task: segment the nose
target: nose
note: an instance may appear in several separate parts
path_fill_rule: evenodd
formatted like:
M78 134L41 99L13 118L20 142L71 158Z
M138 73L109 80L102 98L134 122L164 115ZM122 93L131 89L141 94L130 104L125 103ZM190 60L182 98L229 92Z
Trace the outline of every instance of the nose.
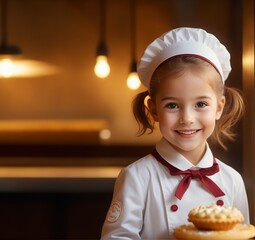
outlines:
M182 109L180 116L179 122L180 124L189 125L194 123L195 118L194 114L194 110L193 110L189 108L186 108Z

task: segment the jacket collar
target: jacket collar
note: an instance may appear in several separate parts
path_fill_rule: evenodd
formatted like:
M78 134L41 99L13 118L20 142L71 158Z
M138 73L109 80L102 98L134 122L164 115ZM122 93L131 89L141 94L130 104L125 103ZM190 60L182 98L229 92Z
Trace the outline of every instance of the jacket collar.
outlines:
M169 142L164 138L162 138L156 145L156 149L161 156L168 162L175 167L181 170L194 169L204 168L211 167L213 164L213 155L210 149L208 144L206 142L206 151L204 155L200 161L196 166L194 165L187 159L173 148Z

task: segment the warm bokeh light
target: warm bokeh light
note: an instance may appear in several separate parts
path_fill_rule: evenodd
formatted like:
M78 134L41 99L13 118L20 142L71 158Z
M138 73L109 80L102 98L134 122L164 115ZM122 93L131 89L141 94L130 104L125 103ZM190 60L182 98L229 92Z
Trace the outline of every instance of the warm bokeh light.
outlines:
M12 60L8 59L3 59L0 63L0 75L3 77L7 78L11 77L16 70L14 65L13 64Z
M135 90L136 90L140 87L141 83L138 76L137 72L132 72L130 73L129 73L127 81L127 85L130 89Z
M96 63L94 70L95 74L100 78L106 78L110 73L110 67L108 63L107 57L102 55L98 55L100 56L97 56Z
M107 140L111 138L111 131L108 129L105 129L101 130L99 134L100 138L100 139L105 140Z
M56 67L52 66L49 64L43 62L31 60L19 59L4 58L0 60L0 77L6 78L17 77L35 77L49 75L56 74L58 70Z
M0 172L0 178L48 178L52 179L59 178L65 179L70 178L74 179L75 178L84 178L82 179L89 178L116 178L121 170L121 167L115 166L110 167L106 166L99 167L87 166L81 166L77 167L71 166L65 167L67 166L49 166L45 167L23 166L9 166L5 167L1 167Z
M243 57L243 67L248 70L250 69L254 69L252 68L254 65L254 56L253 49L249 49L245 51L244 50Z

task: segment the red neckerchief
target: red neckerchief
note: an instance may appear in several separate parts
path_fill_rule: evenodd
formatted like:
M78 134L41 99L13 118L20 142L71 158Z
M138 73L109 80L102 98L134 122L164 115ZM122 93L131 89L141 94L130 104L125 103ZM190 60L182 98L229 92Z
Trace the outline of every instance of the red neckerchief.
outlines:
M171 175L174 176L181 175L185 175L181 181L180 182L175 193L176 197L181 200L183 196L188 188L192 179L199 179L208 190L216 197L224 196L225 194L211 179L206 176L210 176L216 173L220 171L219 166L215 159L214 158L213 165L210 167L206 168L202 168L198 170L190 170L190 169L183 171L175 167L169 163L158 153L156 149L154 149L151 154L162 164L167 167Z

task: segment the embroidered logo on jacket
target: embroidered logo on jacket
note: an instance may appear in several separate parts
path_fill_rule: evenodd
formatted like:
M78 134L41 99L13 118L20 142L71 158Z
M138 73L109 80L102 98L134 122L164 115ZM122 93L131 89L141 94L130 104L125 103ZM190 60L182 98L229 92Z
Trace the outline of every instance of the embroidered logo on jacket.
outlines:
M112 223L117 221L121 214L122 208L122 207L121 203L117 201L118 202L113 202L111 205L107 215L107 221Z

